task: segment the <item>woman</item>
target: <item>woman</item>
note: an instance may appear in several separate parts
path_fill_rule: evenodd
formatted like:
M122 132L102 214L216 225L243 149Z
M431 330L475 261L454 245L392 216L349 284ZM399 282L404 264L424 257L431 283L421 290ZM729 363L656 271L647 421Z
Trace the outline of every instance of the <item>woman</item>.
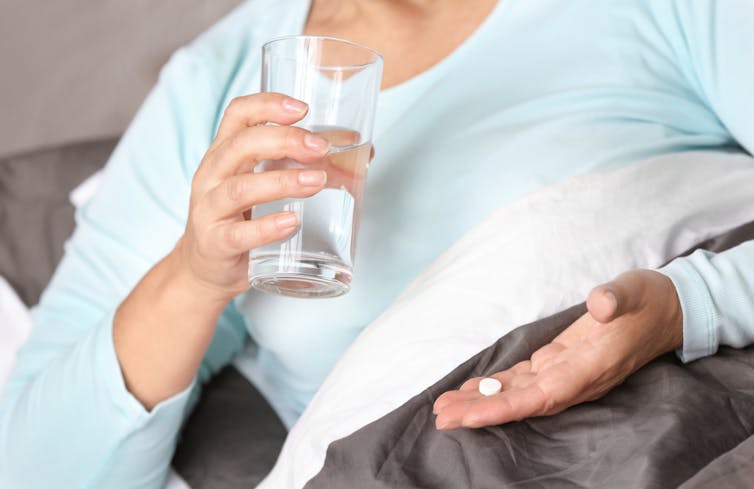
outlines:
M35 330L21 354L0 406L0 481L4 487L159 487L163 484L178 430L204 382L243 348L248 334L255 347L260 382L268 386L285 421L293 422L345 347L425 265L492 210L533 189L584 172L630 164L648 156L697 149L754 150L754 69L747 60L754 34L743 20L754 18L754 6L746 0L708 1L575 0L568 2L413 0L252 0L174 57L108 163L104 188L78 215L78 226L61 265L34 313ZM376 157L369 174L353 290L341 299L308 302L247 292L246 251L286 237L297 227L297 215L283 213L245 222L241 213L252 205L281 198L311 196L325 186L323 173L302 170L253 174L241 170L257 160L285 157L314 162L328 150L325 140L289 125L304 116L307 106L278 94L257 95L260 45L274 36L302 33L350 38L383 52L386 63L375 134ZM715 352L718 342L741 346L754 340L752 291L754 277L743 272L754 263L753 242L716 256L697 254L659 271L632 271L590 293L589 313L527 362L499 375L509 394L481 400L473 379L460 391L444 394L436 404L439 428L472 427L554 412L603 394L653 357L677 348L686 362Z

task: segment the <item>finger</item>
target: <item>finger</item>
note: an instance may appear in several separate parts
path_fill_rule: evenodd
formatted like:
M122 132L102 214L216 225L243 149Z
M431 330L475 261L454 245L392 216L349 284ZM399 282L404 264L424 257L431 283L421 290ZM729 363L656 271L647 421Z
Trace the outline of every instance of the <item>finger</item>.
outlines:
M463 391L459 390L449 391L442 394L435 402L433 406L433 413L438 414L447 406L459 402L463 402L476 399L482 396L478 391L467 390Z
M472 428L502 424L509 422L543 414L547 411L548 401L545 394L538 385L535 383L523 388L508 390L492 396L481 398L469 404L462 417L461 426Z
M463 391L470 390L478 390L479 385L480 381L485 377L476 377L468 380L463 383L459 389L459 390Z
M640 276L635 272L628 272L605 284L596 287L588 294L587 305L590 315L597 321L601 323L607 323L640 306L643 289Z
M565 348L563 344L556 342L550 342L533 353L531 357L531 369L533 372L537 372L547 367Z
M568 348L576 344L581 341L592 332L595 324L595 320L588 311L586 312L559 334L556 338L552 340L552 343L556 343Z
M526 374L530 372L531 363L528 361L524 362L520 362L507 370L496 373L489 376L498 380L502 385L503 389L512 384L513 380L517 375ZM460 388L460 390L473 390L478 391L481 380L486 377L476 377L466 381Z
M475 401L473 400L467 400L448 404L439 412L435 420L435 425L438 430L453 430L462 427L463 420L466 413L471 407Z
M361 140L361 136L358 131L347 129L329 129L318 131L318 134L329 141L332 146L344 147L358 144Z
M511 378L506 387L509 388L520 388L528 386L537 381L537 374L532 372L533 373L524 373L518 374Z
M292 124L303 118L308 110L308 106L303 102L279 93L258 93L233 99L226 108L215 139L221 141L246 128L269 122L284 125Z
M207 193L205 197L207 204L203 209L212 220L238 215L255 205L284 198L302 198L311 196L323 188L327 180L327 172L320 170L281 170L258 173L244 173L232 176Z
M255 248L279 241L287 237L297 229L299 222L298 216L291 212L282 212L268 215L258 219L247 221L240 221L221 225L216 228L217 237L215 241L221 249L232 255L241 254Z
M491 377L495 378L500 381L503 386L503 388L510 383L513 378L517 375L531 372L531 361L525 360L518 363L506 370L491 375ZM460 390L467 390L478 389L480 381L485 377L477 377L467 380L460 388Z
M276 160L288 158L305 163L311 163L322 159L329 150L329 144L327 140L301 128L290 126L256 126L245 129L229 138L211 152L206 162L201 165L207 167L205 172L217 183L243 170L248 170L261 160Z

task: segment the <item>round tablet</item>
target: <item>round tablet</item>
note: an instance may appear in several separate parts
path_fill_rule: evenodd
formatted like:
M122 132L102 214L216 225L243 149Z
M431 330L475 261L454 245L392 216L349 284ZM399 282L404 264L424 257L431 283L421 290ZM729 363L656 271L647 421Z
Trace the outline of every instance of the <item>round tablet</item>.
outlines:
M479 392L485 396L490 396L498 393L502 390L502 385L500 381L494 378L485 378L480 381L479 386Z

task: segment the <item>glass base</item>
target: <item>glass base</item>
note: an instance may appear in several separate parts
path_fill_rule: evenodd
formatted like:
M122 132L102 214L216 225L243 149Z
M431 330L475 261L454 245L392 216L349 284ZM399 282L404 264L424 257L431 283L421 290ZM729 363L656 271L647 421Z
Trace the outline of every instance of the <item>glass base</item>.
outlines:
M272 294L300 298L329 298L341 296L350 290L351 274L350 268L340 263L319 259L301 259L295 262L286 261L282 264L278 256L272 257L251 257L249 263L249 280L250 286L260 291Z

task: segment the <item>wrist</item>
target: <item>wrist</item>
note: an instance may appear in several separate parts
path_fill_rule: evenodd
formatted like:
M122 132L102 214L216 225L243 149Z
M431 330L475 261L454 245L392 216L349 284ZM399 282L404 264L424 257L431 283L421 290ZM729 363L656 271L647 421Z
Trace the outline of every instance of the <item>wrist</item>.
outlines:
M208 307L215 308L219 306L221 310L237 295L201 279L193 270L191 265L183 238L181 238L177 243L173 250L168 254L164 260L166 268L168 269L171 282L181 289L184 295L192 298Z
M196 281L182 264L178 254L171 252L147 273L118 308L113 321L113 342L127 389L149 410L162 401L182 391L191 384L214 334L218 319L229 301L226 297Z
M667 345L666 352L674 351L683 347L683 313L678 293L674 284L670 278L659 272L654 272L660 284L661 292L658 296L662 298L661 306L663 311L661 317L666 330Z

